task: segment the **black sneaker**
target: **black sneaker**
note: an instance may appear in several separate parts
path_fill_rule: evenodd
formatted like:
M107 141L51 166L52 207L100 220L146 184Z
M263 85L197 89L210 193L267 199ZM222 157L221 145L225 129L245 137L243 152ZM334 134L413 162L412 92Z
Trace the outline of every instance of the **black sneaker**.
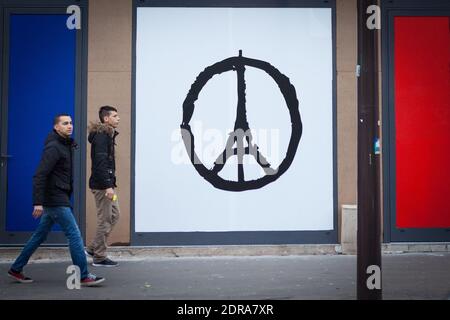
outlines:
M94 257L94 252L88 251L86 248L85 253L88 257L94 258L92 257Z
M89 275L85 278L80 280L81 286L95 286L99 284L104 281L105 281L105 278L99 277L93 274L89 273Z
M98 262L95 262L91 265L95 266L112 267L118 266L118 263L109 259L110 258L107 258L102 261Z
M11 269L8 272L8 276L9 276L18 282L23 283L32 283L33 281L31 278L27 277L21 272L17 272Z

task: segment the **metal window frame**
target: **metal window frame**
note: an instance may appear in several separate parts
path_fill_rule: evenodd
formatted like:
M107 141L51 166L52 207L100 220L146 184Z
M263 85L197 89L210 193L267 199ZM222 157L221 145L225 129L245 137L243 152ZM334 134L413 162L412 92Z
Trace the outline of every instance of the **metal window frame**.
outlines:
M383 176L383 180L384 242L450 242L450 228L399 228L395 227L396 221L396 172L395 165L396 161L395 144L394 68L394 17L399 16L443 16L450 15L450 2L446 0L387 0L382 2L382 22L381 26L382 36L382 90L383 94L382 99L382 135L384 143L382 144Z
M338 240L338 206L337 183L337 147L336 82L336 8L335 0L289 0L280 2L276 0L180 0L133 0L132 35L132 133L131 153L131 214L130 225L132 245L168 246L183 245L244 245L249 244L253 245L276 244L320 244L329 243L336 244ZM332 66L333 80L332 85L333 155L333 229L321 231L249 231L215 232L135 232L135 182L136 128L136 13L139 7L189 7L242 8L315 8L319 7L332 9Z
M86 170L86 141L85 136L87 124L87 67L88 1L84 0L73 1L63 0L54 1L46 0L42 1L24 0L0 0L0 31L2 35L0 39L0 95L1 99L0 112L0 122L5 131L7 126L7 103L8 83L7 79L9 66L8 62L9 24L9 15L14 14L66 14L66 8L70 5L78 5L81 10L81 30L77 31L76 40L76 69L75 92L75 104L74 113L77 127L75 139L79 144L80 150L74 160L74 190L74 212L83 238L85 238L86 221L85 212L86 188L85 184ZM0 197L0 246L21 246L29 239L33 232L6 232L6 192L1 192ZM67 241L62 231L50 232L47 239L42 246L65 246ZM0 170L0 189L6 190L7 177L6 170ZM7 143L6 134L1 137L0 146L3 150Z

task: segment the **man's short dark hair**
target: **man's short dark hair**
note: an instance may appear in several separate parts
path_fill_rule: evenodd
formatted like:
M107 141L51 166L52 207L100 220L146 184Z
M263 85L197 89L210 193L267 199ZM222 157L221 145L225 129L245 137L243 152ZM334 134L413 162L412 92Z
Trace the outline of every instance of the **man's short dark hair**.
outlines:
M99 117L101 122L103 123L104 121L104 117L109 116L110 113L113 112L117 112L117 109L111 106L105 105L107 106L104 106L100 107L99 112Z
M53 125L55 125L59 123L60 117L66 116L70 117L70 115L68 114L59 114L55 116L53 120Z

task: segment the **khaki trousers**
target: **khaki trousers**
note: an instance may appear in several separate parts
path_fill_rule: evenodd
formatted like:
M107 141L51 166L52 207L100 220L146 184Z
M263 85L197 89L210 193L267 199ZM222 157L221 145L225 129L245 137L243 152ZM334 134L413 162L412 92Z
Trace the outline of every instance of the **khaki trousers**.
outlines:
M113 201L106 197L106 190L90 190L94 194L97 211L97 227L95 237L91 243L87 248L89 251L94 253L94 263L100 262L107 258L106 249L107 251L107 242L109 235L119 218L120 212L118 200Z

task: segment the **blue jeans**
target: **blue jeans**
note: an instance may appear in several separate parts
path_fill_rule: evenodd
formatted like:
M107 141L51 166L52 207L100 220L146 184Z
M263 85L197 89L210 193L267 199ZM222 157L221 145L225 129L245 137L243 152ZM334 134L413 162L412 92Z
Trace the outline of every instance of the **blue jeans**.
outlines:
M40 245L41 243L45 241L54 223L59 224L69 241L70 252L73 264L79 266L81 274L80 275L82 279L88 276L87 261L84 250L84 247L80 232L70 207L44 207L44 211L40 219L40 223L30 239L29 240L24 247L21 253L17 258L11 267L14 271L21 272L31 256Z

